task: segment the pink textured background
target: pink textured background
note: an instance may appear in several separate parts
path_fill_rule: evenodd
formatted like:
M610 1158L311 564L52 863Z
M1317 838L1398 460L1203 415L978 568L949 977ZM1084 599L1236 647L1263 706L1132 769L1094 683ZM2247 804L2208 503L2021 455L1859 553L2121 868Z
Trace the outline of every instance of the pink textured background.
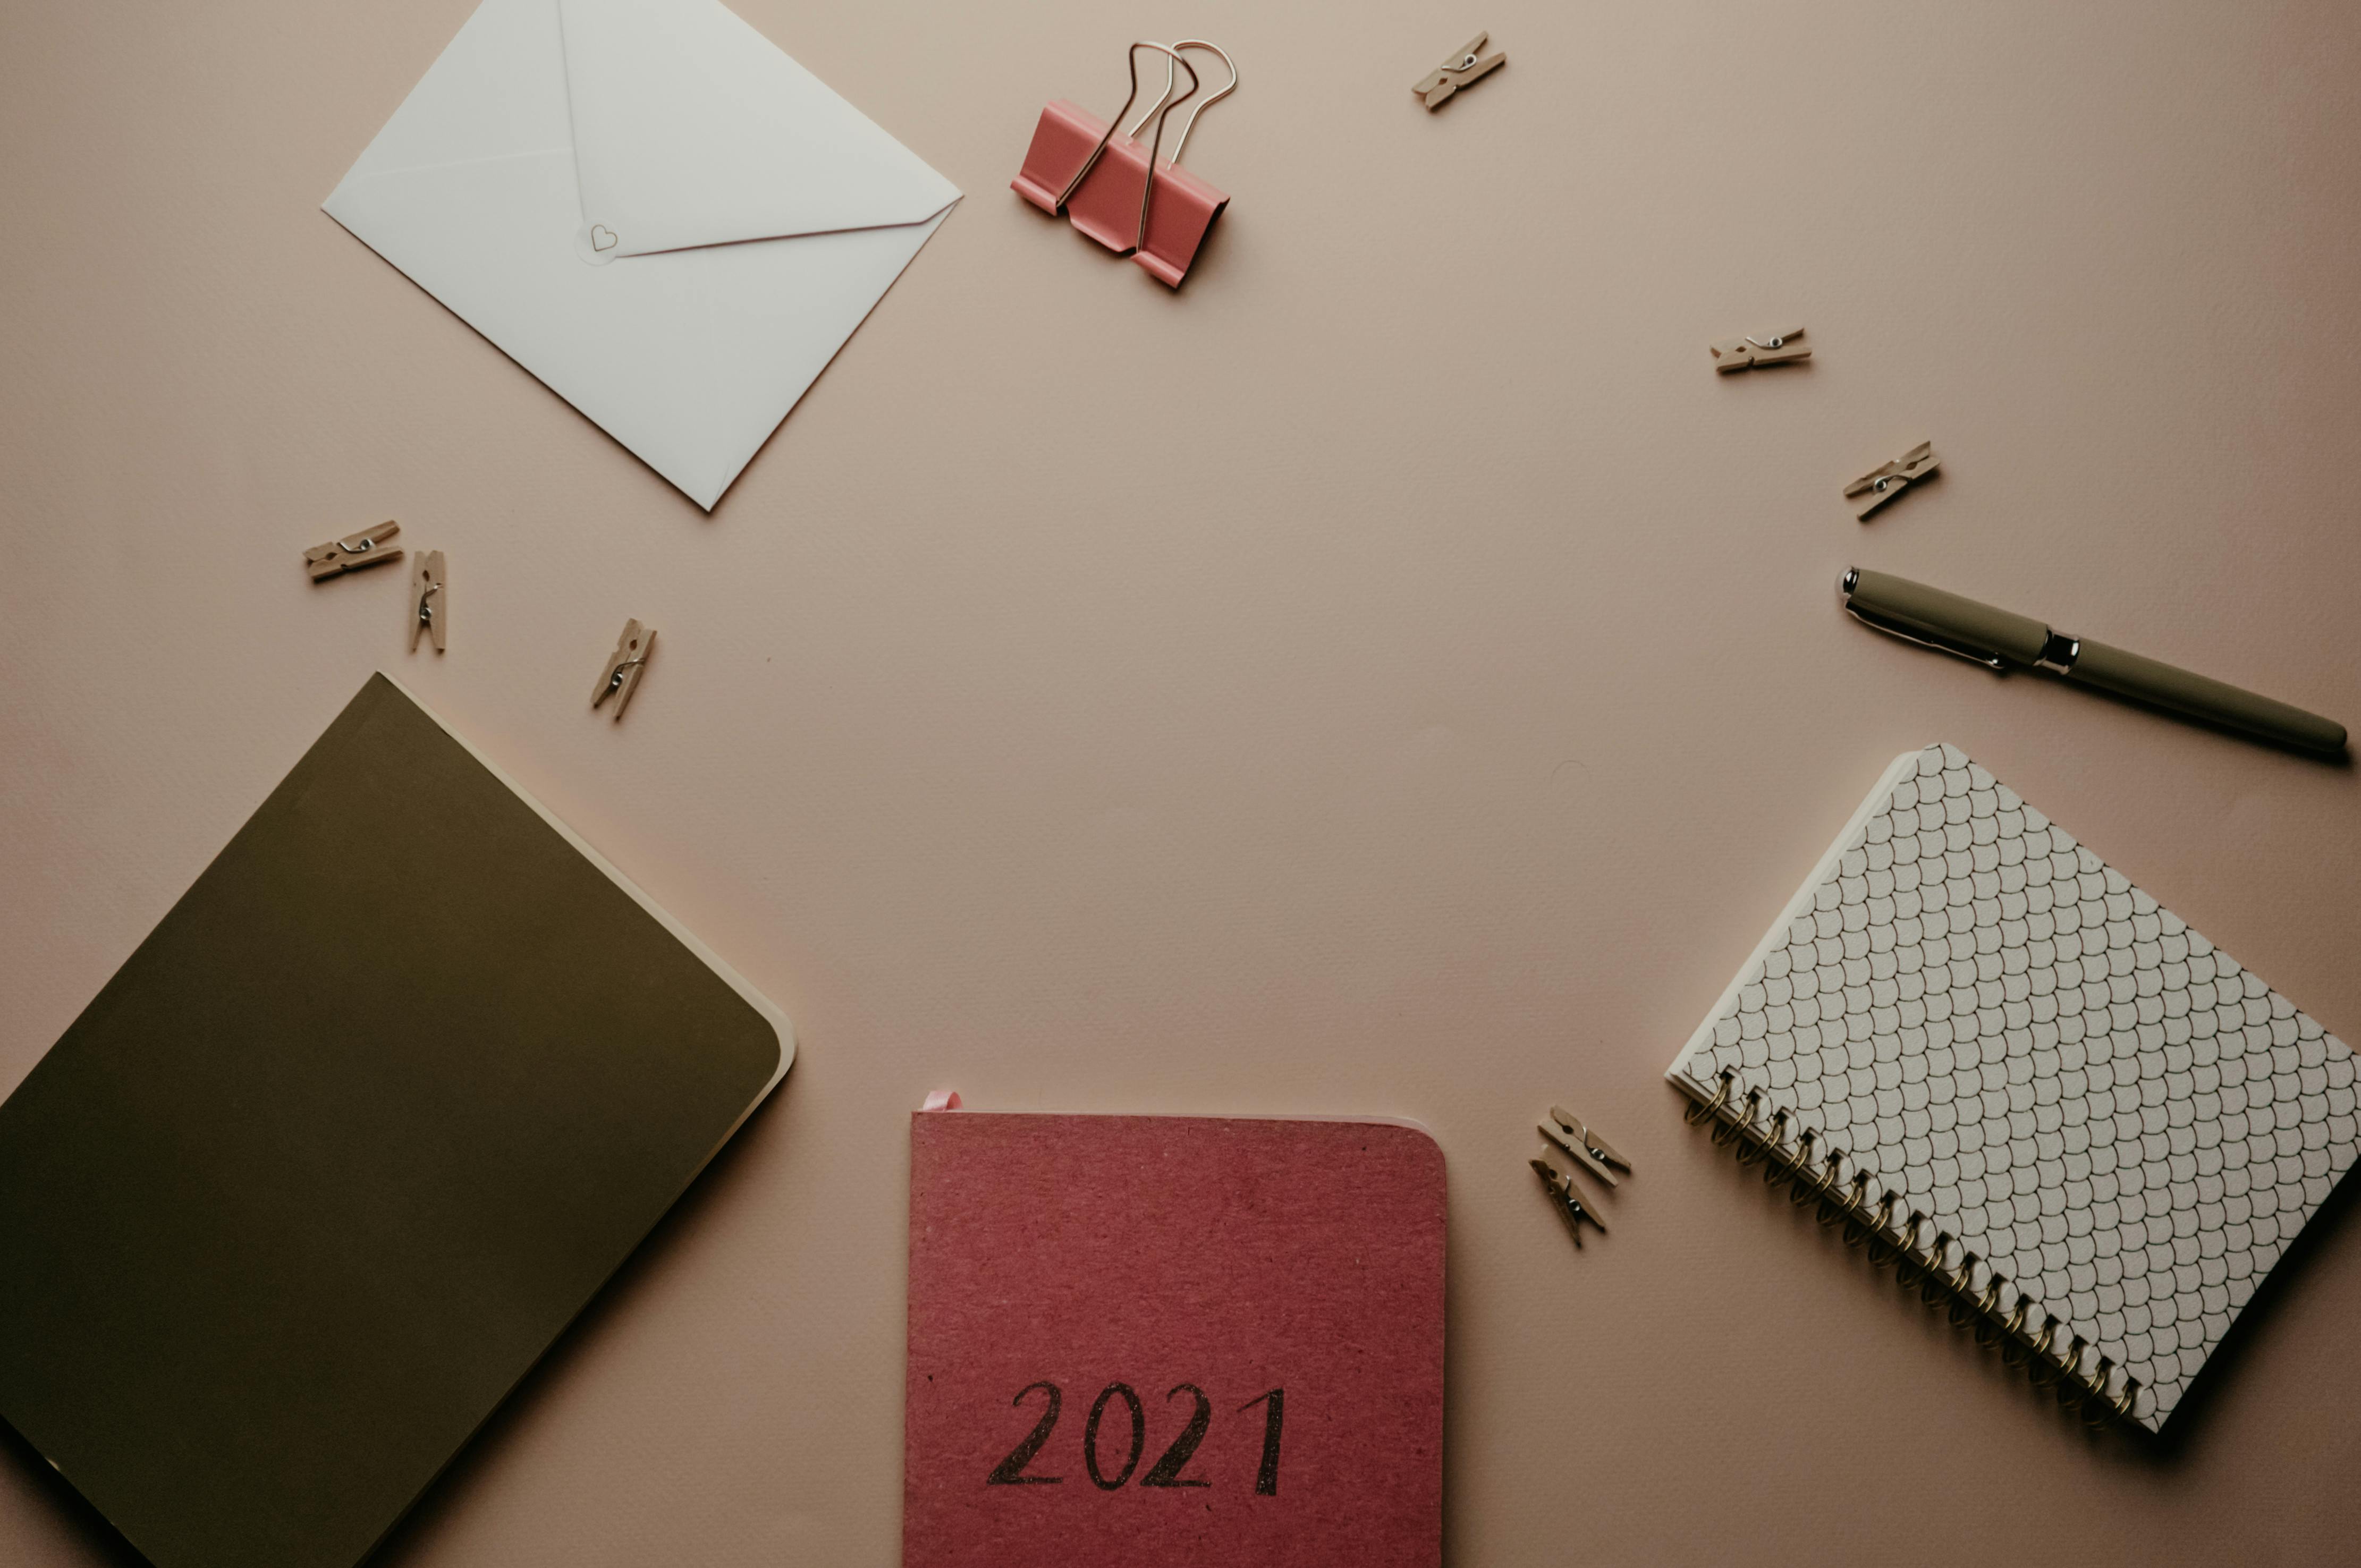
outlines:
M1661 1071L1887 760L1953 740L2334 1030L2361 1039L2361 787L2356 775L1877 638L1836 612L1832 584L1849 562L1916 576L2361 723L2361 8L2345 0L1850 0L1124 5L742 0L742 14L970 193L709 521L315 209L459 25L471 1L0 6L0 1091L16 1083L372 669L393 671L795 1016L802 1050L780 1093L387 1549L393 1568L884 1568L901 1542L907 1113L939 1084L981 1105L1059 1111L1401 1114L1432 1127L1452 1169L1444 1542L1456 1568L1544 1561L1883 1563L1943 1552L1991 1561L2323 1563L2347 1557L2361 1448L2361 1224L2336 1225L2257 1330L2181 1447L2157 1456L2090 1442L1686 1128ZM1194 131L1187 161L1235 199L1177 296L1006 191L1044 102L1119 103L1124 43L1181 29L1224 44L1245 80ZM405 656L400 569L311 588L299 550L385 516L450 559L450 652ZM1524 1167L1553 1100L1590 1116L1640 1167L1578 1255ZM0 1445L0 1563L82 1568L116 1559L46 1472ZM1863 528L1843 507L1843 482L1931 435L1944 476ZM624 724L585 711L598 663L631 614L664 639ZM1803 321L1819 349L1809 368L1715 377L1708 340ZM1510 64L1432 115L1409 86L1481 26Z
M904 1562L907 1568L1026 1568L1049 1561L1147 1568L1434 1568L1441 1552L1445 1175L1441 1152L1422 1132L1387 1124L1172 1117L1088 1117L935 1112L912 1116L910 1289ZM1093 1484L1082 1449L1091 1404L1117 1380L1135 1388L1146 1411L1147 1446L1130 1483L1110 1492ZM1040 1419L1042 1393L1012 1409L1017 1391L1044 1379L1061 1388L1060 1418L1025 1475L1062 1477L1057 1484L986 1486L983 1479ZM1180 1475L1204 1487L1144 1488L1139 1484L1194 1412L1183 1381L1203 1389L1213 1407L1203 1442ZM1276 1387L1285 1389L1277 1494L1257 1496L1266 1410L1237 1408ZM1129 1454L1130 1411L1118 1395L1101 1417L1099 1474L1111 1480Z

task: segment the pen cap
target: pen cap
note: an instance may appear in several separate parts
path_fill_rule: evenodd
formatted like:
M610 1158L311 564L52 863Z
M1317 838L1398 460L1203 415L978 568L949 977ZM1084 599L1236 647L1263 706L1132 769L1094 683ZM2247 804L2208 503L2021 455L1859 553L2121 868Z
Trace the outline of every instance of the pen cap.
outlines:
M1898 576L1857 568L1848 574L1843 584L1846 606L1858 613L1915 631L1930 641L1965 650L1989 652L2018 664L2032 665L2041 658L2049 630L2043 622Z

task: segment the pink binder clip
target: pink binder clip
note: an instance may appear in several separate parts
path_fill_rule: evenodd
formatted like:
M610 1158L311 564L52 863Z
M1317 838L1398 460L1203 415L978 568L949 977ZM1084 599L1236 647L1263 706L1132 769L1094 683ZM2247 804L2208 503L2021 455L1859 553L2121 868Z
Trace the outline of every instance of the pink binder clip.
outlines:
M1068 216L1079 229L1118 255L1128 255L1169 287L1177 288L1191 266L1207 230L1227 203L1228 196L1179 166L1190 133L1203 109L1236 90L1238 72L1225 51L1204 40L1185 40L1174 46L1136 42L1128 53L1132 82L1130 93L1112 121L1101 121L1071 102L1057 101L1045 107L1013 190L1045 211ZM1198 77L1179 51L1191 48L1215 52L1231 70L1228 85L1196 105L1184 119L1170 159L1159 157L1164 117L1198 91ZM1117 128L1137 98L1137 53L1152 49L1168 58L1168 82L1163 93L1120 136ZM1149 146L1143 149L1134 137L1152 116L1157 125ZM1173 97L1178 71L1190 79L1187 90Z

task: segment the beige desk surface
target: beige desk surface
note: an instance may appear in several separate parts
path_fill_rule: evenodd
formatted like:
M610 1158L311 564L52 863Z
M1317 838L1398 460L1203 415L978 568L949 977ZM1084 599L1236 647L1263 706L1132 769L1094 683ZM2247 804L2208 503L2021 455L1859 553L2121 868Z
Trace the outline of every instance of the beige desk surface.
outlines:
M968 198L709 519L322 214L316 205L457 27L472 4L153 5L93 0L0 14L0 1093L16 1083L372 668L397 674L796 1017L803 1050L781 1093L386 1550L389 1565L891 1564L898 1553L907 1113L939 1085L988 1109L1394 1113L1431 1126L1452 1169L1447 1535L1451 1562L2348 1562L2361 1438L2361 1229L2336 1225L2172 1453L2093 1444L1689 1131L1659 1072L1886 760L1932 738L1957 741L2345 1037L2361 1039L2361 787L2355 773L1876 638L1838 614L1831 585L1849 562L1923 576L2360 723L2361 10L2346 3L1702 4L1113 6L740 1L748 18L964 188ZM1117 101L1123 42L1182 27L1225 43L1246 72L1188 155L1235 203L1177 296L1026 206L1005 188L1044 100ZM1607 1243L1574 1255L1524 1168L1539 1111L1572 1101L1636 1157ZM405 569L310 587L299 549L385 516L450 557L450 652L404 654ZM16 1443L0 1445L0 1562L48 1568L122 1555ZM627 614L663 629L657 661L622 726L585 711L596 667ZM1931 434L1944 475L1863 528L1839 499L1843 481ZM1717 378L1707 339L1804 321L1818 353L1808 369ZM1509 67L1431 117L1408 84L1480 25Z

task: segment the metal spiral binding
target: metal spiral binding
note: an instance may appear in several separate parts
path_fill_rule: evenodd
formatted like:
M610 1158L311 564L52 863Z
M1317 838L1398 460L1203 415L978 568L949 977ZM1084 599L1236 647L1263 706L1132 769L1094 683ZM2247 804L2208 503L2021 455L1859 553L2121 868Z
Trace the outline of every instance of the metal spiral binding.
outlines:
M1807 1126L1789 1144L1789 1131L1799 1120L1790 1109L1773 1107L1765 1124L1763 1091L1749 1088L1739 1098L1736 1073L1723 1069L1712 1100L1688 1109L1685 1119L1693 1125L1709 1122L1715 1145L1733 1145L1741 1167L1763 1163L1765 1183L1787 1182L1796 1207L1817 1204L1822 1226L1843 1225L1848 1246L1867 1248L1874 1261L1892 1265L1905 1288L1916 1288L1928 1306L1947 1307L1954 1326L1972 1327L1979 1344L2000 1349L2005 1365L2026 1366L2036 1387L2055 1387L2058 1400L2094 1428L2133 1419L2141 1383L2125 1371L2119 1392L2109 1392L2115 1367L2103 1353L2087 1373L2082 1366L2090 1347L2079 1333L2061 1350L2056 1343L2064 1323L2046 1311L2037 1328L2027 1325L2036 1303L2021 1291L2004 1308L2005 1279L1962 1246L1956 1266L1950 1258L1956 1240L1941 1230L1924 1237L1933 1221L1915 1209L1896 1223L1900 1194L1885 1189L1872 1205L1868 1196L1873 1177L1856 1164L1849 1182L1840 1183L1840 1168L1851 1161L1841 1148L1819 1152L1822 1134ZM1988 1277L1980 1292L1973 1282L1980 1266Z

